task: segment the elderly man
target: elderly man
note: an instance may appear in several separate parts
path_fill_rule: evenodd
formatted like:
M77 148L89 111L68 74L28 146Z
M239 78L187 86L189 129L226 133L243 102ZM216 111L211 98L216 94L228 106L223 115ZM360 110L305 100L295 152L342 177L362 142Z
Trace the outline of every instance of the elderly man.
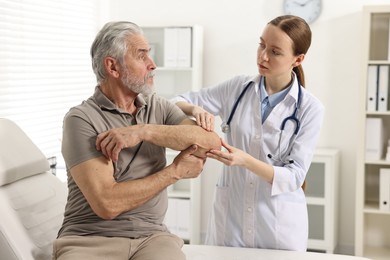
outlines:
M184 115L180 109L168 101L153 94L153 77L156 66L149 54L150 48L141 30L136 24L129 22L112 22L105 25L97 35L91 47L92 65L98 84L92 97L70 110L65 117L63 129L62 152L67 166L69 194L63 224L54 243L53 259L155 259L161 260L186 259L181 249L183 241L169 232L163 222L164 216L167 209L167 187L183 178L195 178L202 172L207 150L221 148L220 138L213 132L206 131ZM166 166L165 147L182 151L170 165Z

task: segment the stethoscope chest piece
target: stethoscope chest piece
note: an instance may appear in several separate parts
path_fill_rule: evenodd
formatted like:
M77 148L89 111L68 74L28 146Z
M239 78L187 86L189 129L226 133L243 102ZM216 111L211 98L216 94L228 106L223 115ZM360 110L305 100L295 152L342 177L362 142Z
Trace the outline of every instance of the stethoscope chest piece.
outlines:
M229 133L230 131L230 127L227 123L223 122L221 125L221 129L223 133Z

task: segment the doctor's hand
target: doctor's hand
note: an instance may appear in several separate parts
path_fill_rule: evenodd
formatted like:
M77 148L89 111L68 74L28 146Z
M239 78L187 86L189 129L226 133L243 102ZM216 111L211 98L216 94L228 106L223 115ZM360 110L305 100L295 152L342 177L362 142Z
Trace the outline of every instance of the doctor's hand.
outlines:
M246 159L249 155L243 151L228 144L222 139L221 138L221 143L224 148L226 148L226 151L215 150L211 150L207 153L206 154L207 157L215 159L225 164L225 165L232 166L236 165L237 166L244 166Z
M203 128L208 131L214 131L214 115L213 115L202 108L203 107L197 106L193 106L192 113L193 116L195 117L197 124Z

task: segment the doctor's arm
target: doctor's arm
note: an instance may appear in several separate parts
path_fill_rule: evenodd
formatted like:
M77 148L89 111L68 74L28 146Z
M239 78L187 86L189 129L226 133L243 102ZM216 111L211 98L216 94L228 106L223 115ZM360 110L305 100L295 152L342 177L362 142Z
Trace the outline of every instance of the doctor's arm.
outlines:
M200 106L194 105L184 101L179 101L175 104L188 116L193 116L195 119L197 124L203 128L208 131L214 131L214 115L208 112Z

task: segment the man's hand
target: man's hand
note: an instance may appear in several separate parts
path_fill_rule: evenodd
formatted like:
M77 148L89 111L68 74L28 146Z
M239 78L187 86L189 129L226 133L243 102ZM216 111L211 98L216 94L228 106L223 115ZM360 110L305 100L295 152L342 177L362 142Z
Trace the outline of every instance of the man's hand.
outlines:
M205 158L201 158L194 155L198 148L196 145L191 145L191 146L181 152L176 156L171 165L175 167L175 171L176 173L175 178L179 180L180 179L195 178L199 176L203 169L204 164L206 160Z
M105 132L101 133L97 136L96 143L96 149L102 151L105 157L110 159L115 162L118 160L119 154L121 150L125 148L132 147L138 144L142 141L141 137L142 129L139 125L132 126L112 129Z

